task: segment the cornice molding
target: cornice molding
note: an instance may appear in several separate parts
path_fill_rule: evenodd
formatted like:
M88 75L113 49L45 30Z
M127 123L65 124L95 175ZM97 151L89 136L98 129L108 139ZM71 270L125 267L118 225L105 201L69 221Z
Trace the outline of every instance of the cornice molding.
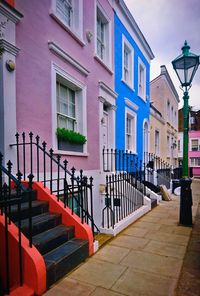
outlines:
M117 99L115 98L119 95L115 92L108 86L102 81L99 81L99 87L102 89L109 95L115 99Z
M138 111L137 110L139 109L138 105L137 105L130 100L131 99L125 98L125 104L130 107L134 110Z
M55 54L66 61L67 62L71 65L82 74L85 76L89 76L87 75L91 72L87 69L73 58L63 49L54 42L53 41L49 41L48 44L49 50L50 50Z
M7 41L3 39L0 39L0 50L1 54L5 51L6 51L14 55L15 56L17 55L20 50L20 49L15 46Z
M4 2L1 0L0 1L0 13L1 13L14 23L18 23L23 16L23 15L14 8L9 5L5 2Z

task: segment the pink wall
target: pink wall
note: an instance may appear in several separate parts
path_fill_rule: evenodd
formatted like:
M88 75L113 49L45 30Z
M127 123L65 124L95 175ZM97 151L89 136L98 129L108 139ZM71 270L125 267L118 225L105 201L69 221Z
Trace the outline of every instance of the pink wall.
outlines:
M83 0L83 38L85 42L84 46L80 45L69 33L50 16L52 0L38 1L16 0L16 9L20 11L24 16L22 20L17 25L16 42L16 46L20 48L20 52L17 58L17 128L19 132L26 131L32 131L48 143L48 147L52 147L52 122L51 99L51 62L54 62L63 68L68 73L87 85L87 129L88 157L73 157L73 164L77 169L81 168L86 169L99 169L99 121L98 83L100 80L107 84L110 88L114 89L114 79L113 74L100 64L94 57L95 48L94 37L95 11L95 1ZM54 41L81 64L91 72L87 77L83 75L68 63L51 53L48 47L48 41ZM107 0L99 0L112 22L113 20L113 11ZM89 44L85 36L87 31L93 32L92 40ZM70 157L66 156L71 164Z

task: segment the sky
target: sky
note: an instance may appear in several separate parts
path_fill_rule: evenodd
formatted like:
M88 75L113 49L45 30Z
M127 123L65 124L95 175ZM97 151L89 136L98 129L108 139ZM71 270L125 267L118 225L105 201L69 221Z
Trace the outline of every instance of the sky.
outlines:
M186 39L190 47L190 52L200 55L200 0L125 0L126 4L133 16L153 52L155 57L151 62L151 80L158 76L160 73L160 66L165 65L168 71L178 93L180 101L179 108L183 107L183 91L179 88L180 83L172 66L171 61L182 53L181 49ZM189 100L189 105L193 106L195 110L200 109L200 65L193 80L191 88L189 92L190 99Z

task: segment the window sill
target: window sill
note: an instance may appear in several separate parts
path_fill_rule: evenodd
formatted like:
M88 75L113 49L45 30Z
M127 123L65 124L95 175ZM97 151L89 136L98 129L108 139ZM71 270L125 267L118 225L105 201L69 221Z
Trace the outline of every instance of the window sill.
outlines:
M52 154L57 155L63 155L67 156L65 155L71 156L86 157L90 156L89 155L89 153L81 152L66 151L62 150L54 150L54 153Z
M133 88L134 87L129 84L122 78L121 80L130 90L135 92L135 89Z
M94 59L98 61L112 76L113 74L113 72L111 68L107 66L103 60L101 60L95 53L94 58Z
M143 101L146 103L147 101L147 99L143 97L138 94L138 97Z
M68 27L55 13L51 11L50 14L53 19L63 28L82 46L85 46L85 43L83 39Z

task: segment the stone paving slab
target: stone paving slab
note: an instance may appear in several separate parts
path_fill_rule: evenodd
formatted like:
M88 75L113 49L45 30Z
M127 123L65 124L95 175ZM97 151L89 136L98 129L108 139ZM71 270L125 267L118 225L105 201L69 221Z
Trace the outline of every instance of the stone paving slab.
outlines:
M143 250L146 252L148 252L161 255L168 257L172 257L180 259L183 259L185 254L186 248L186 246L182 246L168 243L164 242L156 241L151 240L145 247Z
M109 245L105 247L107 248L101 248L93 257L93 259L96 259L106 261L117 264L121 262L124 257L129 253L129 249L121 247L120 247L113 245Z
M122 276L112 288L112 290L114 290L123 294L123 295L138 296L172 296L176 284L176 280L164 277L160 275L156 275L151 273L147 273L133 269L134 268L129 268Z
M161 275L173 278L178 278L180 270L182 266L182 260L180 259L175 258L156 254L142 251L138 251L132 250L121 262L120 264L134 268L138 270L144 271L152 273L156 273L157 275Z
M90 258L87 262L83 264L77 269L69 275L69 278L72 278L80 281L86 283L97 286L100 286L107 289L111 288L112 286L119 278L127 268L127 267L122 265L109 263L109 262L98 260L93 259L95 258Z
M125 248L139 250L139 249L143 249L145 246L149 241L149 239L138 237L135 239L131 236L125 235L121 235L113 239L110 243L110 245L125 247Z

